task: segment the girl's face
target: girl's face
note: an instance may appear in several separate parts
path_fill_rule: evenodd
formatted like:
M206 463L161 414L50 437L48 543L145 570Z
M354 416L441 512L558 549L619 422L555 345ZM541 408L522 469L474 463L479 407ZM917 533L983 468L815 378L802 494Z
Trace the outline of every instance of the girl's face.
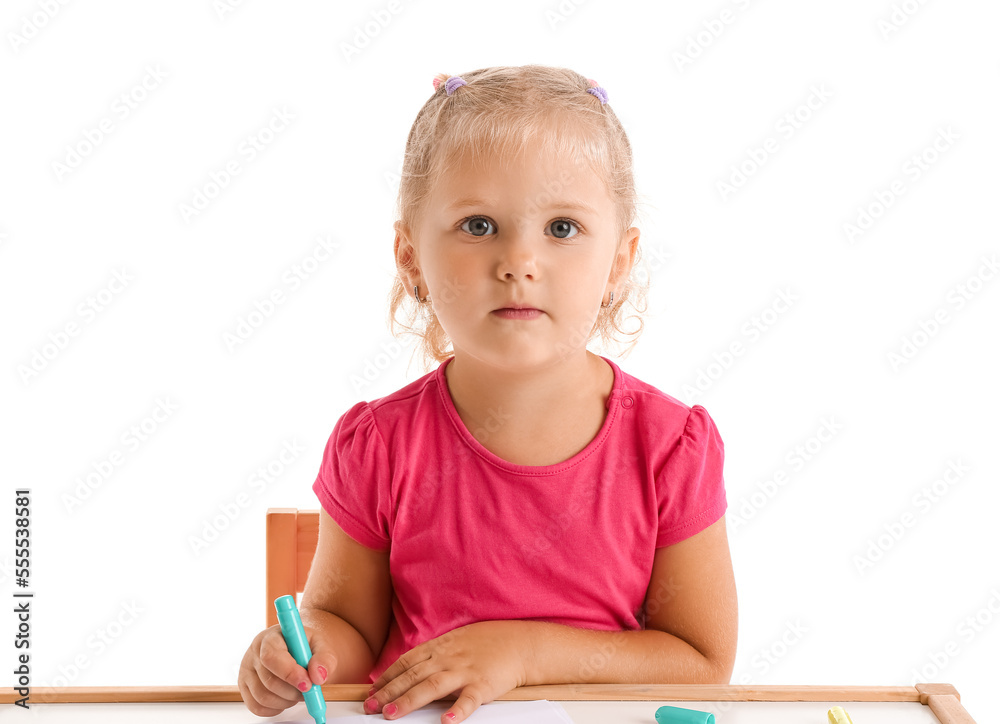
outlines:
M603 183L583 159L557 158L538 147L530 147L524 155L501 166L497 159L481 159L476 167L468 155L449 167L436 184L415 230L398 225L396 255L414 253L420 276L409 280L409 288L419 283L421 296L430 295L434 313L452 341L457 355L460 350L481 360L508 368L551 364L583 350L603 303L612 290L619 297L638 241L639 229L629 228L616 258L615 206ZM495 312L516 304L541 310L533 319L510 319Z

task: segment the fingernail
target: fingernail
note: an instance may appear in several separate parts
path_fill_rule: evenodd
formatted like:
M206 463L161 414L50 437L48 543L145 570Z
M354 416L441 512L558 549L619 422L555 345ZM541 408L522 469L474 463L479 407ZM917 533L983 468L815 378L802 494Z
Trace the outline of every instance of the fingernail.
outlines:
M382 712L384 716L393 716L396 714L397 708L393 702L383 707L383 712Z
M305 692L309 690L310 686L309 682L304 681L299 684L298 683L298 687L301 692Z
M364 707L366 711L376 712L377 708L377 700L373 697L369 697L364 703Z
M373 685L370 689L368 693L369 697L370 696L376 691L376 687Z
M456 716L453 712L448 712L446 715L447 718L451 720L455 720Z
M325 681L327 678L327 671L324 666L319 666L317 669L319 676Z

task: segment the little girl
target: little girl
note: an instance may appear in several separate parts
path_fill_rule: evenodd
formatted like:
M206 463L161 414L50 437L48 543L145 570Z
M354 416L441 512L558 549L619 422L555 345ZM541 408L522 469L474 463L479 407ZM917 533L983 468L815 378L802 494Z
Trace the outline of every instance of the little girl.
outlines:
M440 698L457 697L440 721L456 723L515 687L551 683L729 683L736 649L737 600L724 520L723 441L705 408L682 402L623 371L614 361L586 350L596 332L606 340L619 327L626 300L646 292L631 276L640 250L630 144L604 89L571 70L533 65L489 68L434 79L435 92L417 115L406 145L394 242L398 274L390 299L389 330L402 303L412 304L407 330L420 336L424 355L439 366L389 396L356 404L339 418L330 437L313 487L322 507L318 546L300 604L313 656L306 670L294 662L276 625L257 634L242 662L238 685L250 712L269 717L296 703L313 683L373 683L365 709L395 719Z

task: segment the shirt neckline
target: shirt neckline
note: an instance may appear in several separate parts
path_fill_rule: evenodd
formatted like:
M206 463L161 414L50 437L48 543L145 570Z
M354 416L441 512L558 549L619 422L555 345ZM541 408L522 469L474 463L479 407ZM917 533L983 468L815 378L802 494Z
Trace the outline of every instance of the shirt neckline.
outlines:
M624 383L622 372L615 362L602 355L598 355L609 364L614 374L614 382L606 403L607 414L599 431L586 447L571 458L552 465L538 466L518 465L501 458L483 446L466 427L458 413L450 394L445 375L445 368L455 357L453 355L439 365L435 373L435 378L443 407L456 432L475 453L495 466L509 472L527 475L547 475L560 473L582 463L601 446L610 433L618 412L619 405L613 403L621 396Z

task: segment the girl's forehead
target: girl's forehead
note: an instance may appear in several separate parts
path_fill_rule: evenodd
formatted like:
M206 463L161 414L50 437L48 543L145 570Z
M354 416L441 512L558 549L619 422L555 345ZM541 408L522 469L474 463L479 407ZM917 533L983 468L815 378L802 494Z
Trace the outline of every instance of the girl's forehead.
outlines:
M598 174L604 182L610 171L611 152L605 133L571 114L554 111L542 117L524 117L500 113L472 121L450 125L435 143L431 152L434 156L427 170L436 178L452 170L453 176L462 175L472 177L497 174L503 172L520 174L545 171L551 176L569 175L575 179Z
M565 143L555 143L539 137L518 147L507 146L499 148L484 147L477 144L463 146L444 157L444 167L461 168L468 171L492 170L510 168L521 170L528 168L566 168L573 167L592 171L590 160L579 148Z
M435 184L435 195L445 199L458 196L501 195L506 189L515 192L530 190L548 191L551 195L568 194L582 196L602 195L605 191L605 184L593 167L579 156L568 156L544 149L527 149L525 153L506 157L490 154L461 153L455 156L442 166Z

